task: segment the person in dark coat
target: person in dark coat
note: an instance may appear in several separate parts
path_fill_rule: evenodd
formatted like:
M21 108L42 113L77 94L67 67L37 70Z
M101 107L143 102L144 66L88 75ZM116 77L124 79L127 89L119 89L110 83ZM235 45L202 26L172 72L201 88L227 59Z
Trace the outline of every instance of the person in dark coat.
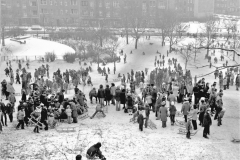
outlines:
M120 97L121 91L119 86L118 85L115 91L116 107L116 111L120 111Z
M203 132L203 137L208 139L208 136L206 135L210 135L210 126L212 123L211 117L210 114L210 110L211 112L210 108L208 108L205 113L204 115L203 124L204 129Z
M164 100L161 105L163 107L160 107L160 116L162 123L162 128L165 128L166 126L167 119L168 115L168 109L164 106L166 106L166 102Z
M48 118L48 114L46 106L45 105L42 109L41 114L41 118L40 122L44 124L45 126L45 128L43 129L48 130L48 123L47 122Z
M21 100L24 102L26 102L26 93L24 89L22 91L22 96Z
M104 90L105 94L105 97L106 105L110 105L111 96L111 92L109 86L110 85L106 85L105 92Z
M137 120L137 121L139 124L139 130L142 131L143 131L144 118L142 114L143 113L139 113Z
M99 89L98 90L98 96L99 102L101 105L101 107L104 106L105 90L103 89L103 85L100 85Z
M123 104L123 109L125 109L126 97L125 93L125 89L122 89L121 93L120 94L120 104Z
M188 98L184 98L184 100L181 111L183 113L185 120L186 123L187 121L187 115L189 114L191 107L190 103L189 102Z
M93 158L98 157L102 160L106 160L107 159L103 156L101 150L100 152L101 143L99 142L96 144L95 144L88 149L87 152L86 156L88 159L92 159Z

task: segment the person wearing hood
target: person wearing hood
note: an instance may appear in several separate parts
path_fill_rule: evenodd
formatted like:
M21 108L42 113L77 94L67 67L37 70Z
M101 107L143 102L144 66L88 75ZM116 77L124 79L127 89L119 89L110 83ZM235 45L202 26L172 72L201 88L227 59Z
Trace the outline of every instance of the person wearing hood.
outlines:
M216 109L215 107L216 111L215 116L214 115L214 120L218 119L218 115L221 111L223 107L223 101L222 100L223 92L219 92L217 97L216 100Z
M167 119L168 115L168 111L166 107L164 106L166 106L166 102L164 100L161 105L160 112L160 116L162 123L162 128L165 128L166 126Z
M99 142L97 143L92 146L87 150L86 157L89 159L95 159L93 158L97 157L102 160L106 160L107 159L103 156L101 150L100 152L101 143Z
M41 113L41 121L39 121L45 125L45 128L43 129L48 130L48 122L47 124L48 118L48 112L46 106L43 106Z
M199 105L199 113L200 111L199 118L200 124L198 125L202 125L203 124L203 120L205 112L207 108L207 105L205 101L205 98L202 97L200 100Z
M116 111L120 111L120 107L121 109L120 104L120 95L121 93L120 86L117 86L116 90L115 91L116 107Z
M208 139L208 136L206 135L210 135L210 127L212 123L211 117L210 114L210 108L208 108L205 113L204 115L203 124L204 129L203 132L203 137Z
M33 117L35 122L36 122L35 127L33 131L36 133L39 133L39 125L38 121L42 120L41 119L41 107L43 107L43 104L40 104L40 106L37 106L35 110L31 113L31 117Z
M225 113L226 109L224 108L219 112L218 117L218 126L222 125L222 119Z
M175 115L177 110L175 106L174 101L171 101L169 109L170 115L171 125L174 125L175 121Z
M191 107L190 102L189 104L188 98L184 98L184 100L181 111L182 112L184 116L185 122L187 122L187 115L189 114Z
M24 129L24 122L25 112L23 107L21 107L17 114L17 119L19 122L17 126L16 127L17 130L20 126L21 124L21 129Z

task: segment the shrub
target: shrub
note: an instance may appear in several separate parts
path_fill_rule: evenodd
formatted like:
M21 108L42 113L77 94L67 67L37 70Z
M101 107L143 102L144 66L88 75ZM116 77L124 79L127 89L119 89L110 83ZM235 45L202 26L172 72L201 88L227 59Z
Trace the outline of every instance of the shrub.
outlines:
M74 53L70 53L68 52L63 55L63 60L69 63L74 63L76 58L77 58L76 54Z
M53 52L46 52L45 55L45 59L47 62L51 62L55 61L57 57L55 53Z
M118 61L118 57L114 57L116 58L112 57L106 56L108 57L104 57L104 61L109 62L107 63L111 63L115 61L116 63Z

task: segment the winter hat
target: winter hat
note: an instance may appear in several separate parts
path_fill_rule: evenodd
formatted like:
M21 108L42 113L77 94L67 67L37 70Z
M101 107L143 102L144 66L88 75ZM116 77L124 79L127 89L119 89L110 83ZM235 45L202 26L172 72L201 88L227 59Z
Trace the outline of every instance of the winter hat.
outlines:
M160 104L163 106L167 105L166 104L166 102L164 101Z

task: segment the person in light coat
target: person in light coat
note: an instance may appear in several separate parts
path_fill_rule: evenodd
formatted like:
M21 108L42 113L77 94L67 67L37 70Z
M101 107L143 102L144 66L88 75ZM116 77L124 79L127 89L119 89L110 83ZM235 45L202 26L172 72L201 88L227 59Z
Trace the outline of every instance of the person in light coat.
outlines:
M189 114L191 107L190 102L189 104L188 98L184 98L184 100L181 111L183 113L185 120L186 123L187 121L187 115Z
M161 105L163 107L160 107L160 116L162 123L162 128L165 128L166 126L167 119L168 115L168 109L164 106L166 106L166 102L164 100Z
M72 111L70 107L70 105L68 105L66 110L65 111L67 115L68 119L68 123L71 124L71 119Z

